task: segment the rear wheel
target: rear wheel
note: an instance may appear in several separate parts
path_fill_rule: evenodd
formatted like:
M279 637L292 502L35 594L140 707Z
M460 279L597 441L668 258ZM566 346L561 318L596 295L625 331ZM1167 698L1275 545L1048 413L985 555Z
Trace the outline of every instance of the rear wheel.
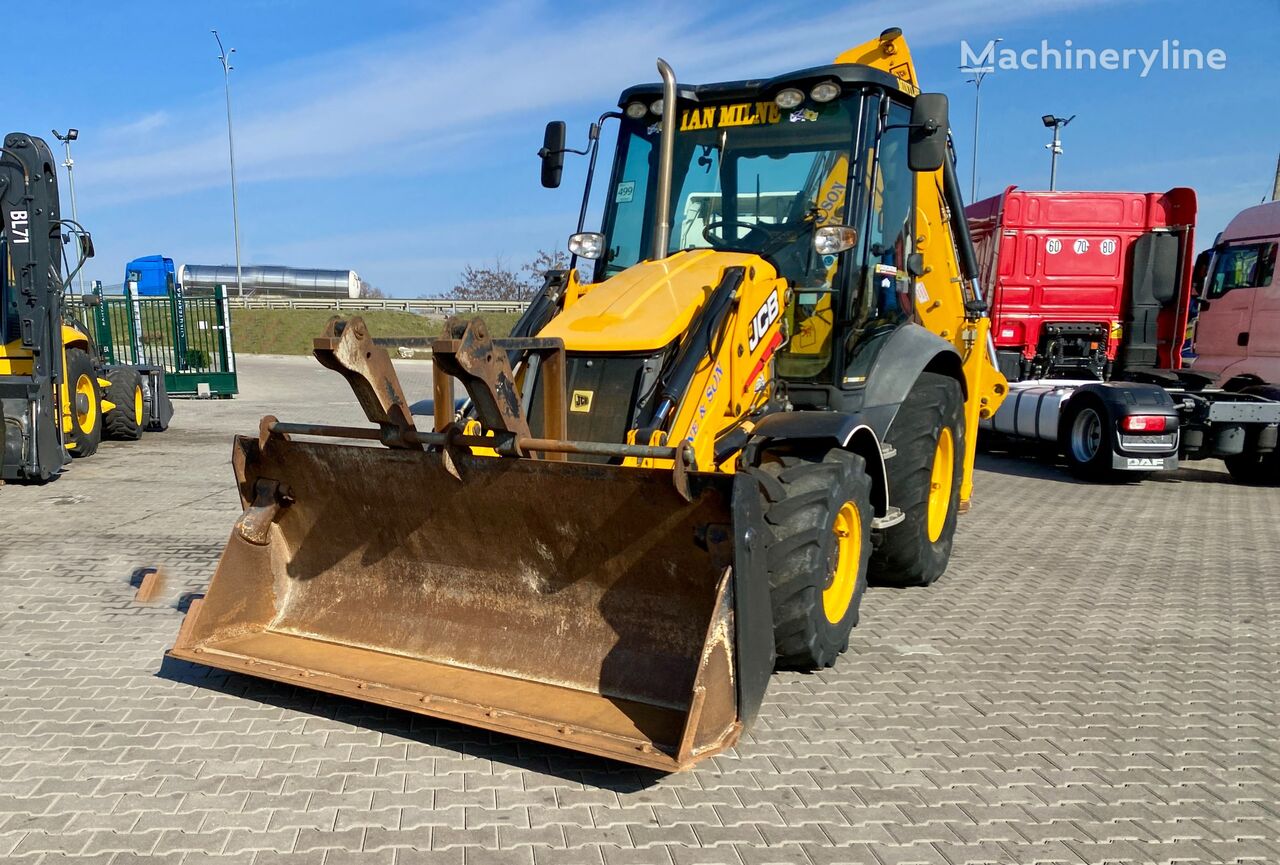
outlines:
M863 457L840 449L821 453L768 453L755 473L764 491L764 518L769 538L766 556L770 582L778 666L801 669L829 668L847 647L850 631L857 624L870 553L871 483Z
M1255 450L1224 458L1228 470L1234 480L1243 484L1263 486L1280 486L1280 451L1272 451L1261 455ZM1280 387L1273 385L1252 385L1241 389L1240 393L1252 395L1275 401L1280 401ZM1250 441L1254 441L1254 436L1250 436Z
M1100 402L1092 398L1086 398L1074 406L1069 407L1060 424L1059 440L1070 471L1078 477L1091 480L1104 480L1116 476L1111 461L1114 444L1114 435L1110 414Z
M894 586L921 586L930 584L944 573L949 562L958 511L964 449L963 394L958 382L949 376L924 371L899 409L885 439L897 452L886 463L891 504L903 510L903 521L884 530L871 557L870 576L872 584Z
M1274 452L1263 454L1250 452L1226 457L1224 461L1232 478L1241 484L1264 486L1280 486L1280 453Z
M141 376L137 370L130 367L117 367L106 371L106 377L110 382L106 395L107 400L115 405L104 414L104 430L109 438L123 440L136 440L142 437L146 414L146 400Z
M64 385L67 389L70 405L70 430L67 439L73 457L82 458L96 453L102 437L101 396L96 373L89 355L81 349L69 347L66 351L66 373Z

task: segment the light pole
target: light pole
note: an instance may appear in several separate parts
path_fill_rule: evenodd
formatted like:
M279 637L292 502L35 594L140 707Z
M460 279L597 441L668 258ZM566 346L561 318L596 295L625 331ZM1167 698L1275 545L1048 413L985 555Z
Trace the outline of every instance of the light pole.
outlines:
M238 219L238 205L235 169L233 131L229 73L234 67L229 63L230 55L235 53L235 48L228 50L224 49L217 30L211 30L220 50L218 58L224 71L224 86L226 102L228 137L233 214L233 221L237 282L237 296L243 297L243 286L240 247L240 235Z
M1044 126L1053 129L1053 138L1050 144L1044 145L1051 150L1051 170L1049 190L1053 192L1056 188L1056 170L1057 158L1062 152L1060 137L1060 130L1071 122L1076 115L1064 119L1051 114L1041 116Z
M967 83L972 83L975 87L975 106L971 172L971 188L970 203L976 200L980 118L980 90L985 77L994 70L994 66L975 67L971 66L960 66L960 71L973 74L974 78L968 79ZM1004 40L997 37L992 44L998 44Z
M61 134L56 130L51 130L56 139L65 145L65 159L62 164L66 168L72 209L72 216L79 230L78 212L75 193L73 168L74 162L71 153L71 142L78 139L78 129L70 127L65 134ZM78 277L80 293L84 295L84 279L83 268L81 268Z

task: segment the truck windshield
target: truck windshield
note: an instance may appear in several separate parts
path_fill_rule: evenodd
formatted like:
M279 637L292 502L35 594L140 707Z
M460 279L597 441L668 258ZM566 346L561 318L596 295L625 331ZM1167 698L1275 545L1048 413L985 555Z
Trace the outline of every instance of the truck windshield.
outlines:
M669 252L697 247L752 252L768 257L795 286L828 287L835 260L822 262L811 249L814 228L844 221L854 124L848 98L784 111L771 101L702 105L681 110L676 137L672 190L672 227ZM652 117L642 120L624 119L621 127L614 179L604 214L607 251L600 276L608 277L647 257L651 247L660 121Z

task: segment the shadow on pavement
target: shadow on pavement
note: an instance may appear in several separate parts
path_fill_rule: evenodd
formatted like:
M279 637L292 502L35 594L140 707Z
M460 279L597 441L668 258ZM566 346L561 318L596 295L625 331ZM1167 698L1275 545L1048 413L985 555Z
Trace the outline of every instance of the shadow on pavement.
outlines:
M470 757L488 759L517 770L543 774L621 793L633 793L652 787L665 777L662 773L503 734L259 678L242 675L165 657L156 677L321 718L331 719L357 727L400 737Z

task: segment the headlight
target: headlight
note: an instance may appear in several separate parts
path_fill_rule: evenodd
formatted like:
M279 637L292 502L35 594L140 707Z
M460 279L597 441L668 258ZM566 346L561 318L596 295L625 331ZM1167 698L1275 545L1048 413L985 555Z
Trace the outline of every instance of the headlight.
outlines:
M649 110L656 115L661 116L663 113L664 104L662 99L659 99L650 104Z
M599 259L602 255L604 250L604 237L601 233L589 232L572 234L568 242L568 248L572 254L582 258L593 260Z
M810 96L815 102L826 103L836 99L841 93L841 86L835 82L828 81L817 84L810 90Z
M795 88L786 88L778 93L775 98L776 104L783 109L792 109L800 105L804 100L804 96L803 92Z
M648 112L648 108L642 103L637 101L629 103L625 108L625 112L627 116L633 119L641 119L645 117Z
M813 243L815 251L820 255L834 255L854 247L857 243L858 236L855 228L842 225L831 225L818 228L815 233Z

